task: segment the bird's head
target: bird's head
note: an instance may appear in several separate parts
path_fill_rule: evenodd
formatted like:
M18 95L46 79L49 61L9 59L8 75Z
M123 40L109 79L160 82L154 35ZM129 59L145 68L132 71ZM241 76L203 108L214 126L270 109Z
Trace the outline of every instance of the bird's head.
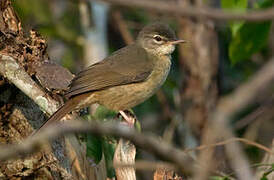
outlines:
M148 51L150 53L152 53L156 55L169 55L174 51L176 43L177 44L186 42L185 40L181 40L177 39L174 32L168 25L161 23L155 23L146 26L142 29L138 35L137 39L137 43L142 47Z

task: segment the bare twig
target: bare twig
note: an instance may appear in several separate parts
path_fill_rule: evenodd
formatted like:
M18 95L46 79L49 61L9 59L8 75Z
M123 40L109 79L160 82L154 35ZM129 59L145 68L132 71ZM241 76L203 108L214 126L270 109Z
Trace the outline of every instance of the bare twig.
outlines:
M108 123L104 124L94 123L89 123L81 121L71 121L60 125L62 126L53 125L43 131L36 136L28 139L24 141L19 144L13 145L0 146L0 160L6 160L10 158L13 158L18 155L25 155L38 150L41 149L45 141L54 139L59 136L71 133L87 132L92 133L98 135L108 135L120 137L127 139L146 150L151 152L156 155L162 158L170 161L177 165L181 171L185 174L189 174L192 172L194 164L193 160L187 155L183 152L179 150L164 142L159 141L156 137L151 136L147 136L137 132L128 127L120 125L116 123Z
M249 114L240 120L235 123L234 127L237 131L238 130L246 126L251 123L259 117L264 114L268 114L267 112L272 110L274 106L274 94L266 101L268 102L263 103L260 107L253 112Z
M274 152L270 151L272 150L263 145L249 140L244 138L233 137L235 138L231 138L217 143L207 145L203 145L193 148L191 148L184 150L186 152L199 150L203 150L208 148L212 148L218 146L225 145L232 142L239 141L245 143L249 145L251 145L263 150L264 151L268 152L266 153L274 154Z
M270 20L274 19L274 8L271 8L258 11L249 11L245 13L229 11L224 11L219 9L204 7L194 7L192 6L182 7L177 4L173 2L162 1L148 0L103 0L103 1L118 5L129 7L142 8L150 10L152 10L163 13L168 13L173 15L175 14L183 16L194 17L201 17L208 18L216 20L238 20L255 21L259 21Z
M123 39L124 40L126 44L131 44L135 41L134 40L128 29L126 24L123 18L122 17L122 13L121 15L120 11L116 10L113 13L113 17L115 21L116 22Z

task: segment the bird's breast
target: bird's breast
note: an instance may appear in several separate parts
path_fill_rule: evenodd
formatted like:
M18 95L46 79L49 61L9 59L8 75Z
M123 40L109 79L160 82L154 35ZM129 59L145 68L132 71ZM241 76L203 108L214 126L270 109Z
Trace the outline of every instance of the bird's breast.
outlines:
M103 105L110 109L117 110L123 110L131 108L141 103L153 95L165 81L169 72L171 63L170 58L166 56L155 62L153 70L147 79L143 82L135 83L124 85L112 87L107 89L96 92L96 96L99 104Z

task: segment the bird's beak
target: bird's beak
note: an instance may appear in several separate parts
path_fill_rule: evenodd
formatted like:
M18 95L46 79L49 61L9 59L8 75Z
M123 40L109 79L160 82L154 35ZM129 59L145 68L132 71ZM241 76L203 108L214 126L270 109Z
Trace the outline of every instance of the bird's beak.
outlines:
M176 40L174 41L170 41L172 42L170 43L175 45L181 43L186 43L188 41L184 40Z

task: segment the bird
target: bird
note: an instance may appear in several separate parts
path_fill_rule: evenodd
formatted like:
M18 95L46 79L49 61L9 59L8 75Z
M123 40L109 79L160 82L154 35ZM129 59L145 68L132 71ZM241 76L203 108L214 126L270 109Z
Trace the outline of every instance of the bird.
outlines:
M60 120L68 113L74 110L78 110L89 106L95 103L102 105L109 109L117 111L123 111L131 108L143 102L153 95L162 85L165 81L169 73L171 65L171 55L175 49L175 45L186 42L185 40L177 39L175 33L166 23L157 22L145 26L139 33L134 43L126 46L116 51L101 61L92 65L81 71L76 75L70 84L68 90L64 95L67 100L62 107L53 114L35 133L40 131L49 125Z

